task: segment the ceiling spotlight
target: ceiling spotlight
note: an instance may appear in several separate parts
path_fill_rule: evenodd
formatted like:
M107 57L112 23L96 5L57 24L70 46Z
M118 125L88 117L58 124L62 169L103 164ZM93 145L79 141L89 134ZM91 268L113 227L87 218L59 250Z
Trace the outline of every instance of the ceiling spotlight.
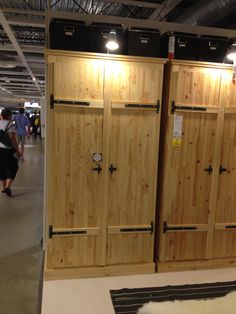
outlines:
M227 58L232 61L235 61L236 59L236 43L233 43L230 48L227 54Z
M110 34L109 32L108 39L106 44L106 48L109 50L113 51L119 48L119 45L117 41L117 35L115 29L111 29Z
M35 83L36 79L34 76L32 79Z

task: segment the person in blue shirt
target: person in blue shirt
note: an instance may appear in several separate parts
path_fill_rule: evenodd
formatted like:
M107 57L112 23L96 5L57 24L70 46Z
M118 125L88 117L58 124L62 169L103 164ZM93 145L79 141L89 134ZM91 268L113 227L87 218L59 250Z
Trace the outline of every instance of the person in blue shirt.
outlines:
M30 135L30 122L28 118L25 114L25 110L24 108L20 108L19 111L19 113L15 115L13 119L14 119L16 130L18 145L20 146L19 150L22 156L23 156L24 152L24 148L26 137L26 135Z

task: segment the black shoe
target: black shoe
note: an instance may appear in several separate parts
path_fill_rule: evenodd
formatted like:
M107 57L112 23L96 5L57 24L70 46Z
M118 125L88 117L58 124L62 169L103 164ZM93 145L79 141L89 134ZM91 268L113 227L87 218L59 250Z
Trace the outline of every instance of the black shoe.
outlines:
M2 193L6 193L5 188L4 190L3 188Z
M12 193L10 188L6 188L5 191L5 192L8 196L12 196Z

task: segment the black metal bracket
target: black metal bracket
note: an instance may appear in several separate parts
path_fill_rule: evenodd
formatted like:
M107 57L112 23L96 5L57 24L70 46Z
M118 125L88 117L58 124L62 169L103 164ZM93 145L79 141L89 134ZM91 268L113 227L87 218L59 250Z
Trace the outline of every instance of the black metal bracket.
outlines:
M66 104L71 105L86 106L90 106L90 102L79 101L75 101L59 100L54 100L54 104L62 104L60 105Z
M65 231L67 230L63 231L53 231L53 228L51 224L49 227L49 237L50 239L54 237L52 236L61 236L66 235L66 236L70 235L74 235L87 234L87 230L71 230Z
M150 232L150 234L153 234L154 228L154 224L152 221L150 224L150 227L144 228L142 227L138 228L140 227L132 228L122 228L121 227L120 232L128 233L126 232Z
M166 233L168 231L186 231L197 230L197 227L195 226L183 226L185 227L177 226L169 227L166 221L164 221L163 226L163 233Z
M54 109L54 96L52 93L50 96L50 109Z
M227 171L227 170L225 167L224 169L222 165L220 165L219 170L219 174L223 174L222 173Z
M62 105L66 104L71 105L86 106L90 106L90 102L80 101L74 101L60 100L56 100L55 101L54 96L52 93L50 96L50 108L53 109L54 109L54 105L57 104Z
M210 164L209 167L204 169L204 171L208 172L209 174L210 175L213 170L212 166Z
M102 168L99 163L98 166L91 169L94 171L97 171L98 173L99 175L102 170Z
M171 112L172 114L175 113L176 110L181 110L196 111L207 111L207 107L190 106L187 106L175 105L175 101L172 101L171 106Z
M109 168L109 170L111 174L115 171L117 171L117 168L112 165L114 164L111 164Z
M236 229L236 225L227 225L229 226L225 226L225 229Z
M158 112L159 112L160 106L159 101L157 101L157 105L140 104L125 104L125 107L128 108L135 108L146 109L144 108L152 109L156 109L157 111Z

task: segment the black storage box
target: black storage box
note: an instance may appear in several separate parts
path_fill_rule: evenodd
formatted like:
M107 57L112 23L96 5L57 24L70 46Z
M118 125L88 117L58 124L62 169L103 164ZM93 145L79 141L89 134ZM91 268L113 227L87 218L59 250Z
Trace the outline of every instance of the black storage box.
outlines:
M171 35L175 35L175 44L174 59L191 60L197 60L197 55L198 39L197 35L193 34L183 33L179 33L175 32L177 33L166 33L162 35L161 40L161 57L167 58L168 56L168 52L169 38Z
M230 41L231 40L226 37L208 36L203 35L199 37L198 51L197 56L197 60L201 61L214 62L218 62L222 63L225 60L227 51L230 45Z
M89 31L88 50L91 52L104 53L108 53L108 48L107 50L106 45L108 38L108 36L112 28L116 31L117 42L119 43L119 48L113 51L109 50L109 53L116 54L125 54L126 48L125 33L122 26L118 24L112 24L96 23L92 23L89 27Z
M155 57L159 57L160 51L160 32L156 29L150 29L136 28L132 27L128 29L127 38L127 55L142 56Z
M52 20L49 31L50 33L50 48L53 49L67 50L82 51L87 51L88 32L88 28L84 22L77 21L59 20Z

